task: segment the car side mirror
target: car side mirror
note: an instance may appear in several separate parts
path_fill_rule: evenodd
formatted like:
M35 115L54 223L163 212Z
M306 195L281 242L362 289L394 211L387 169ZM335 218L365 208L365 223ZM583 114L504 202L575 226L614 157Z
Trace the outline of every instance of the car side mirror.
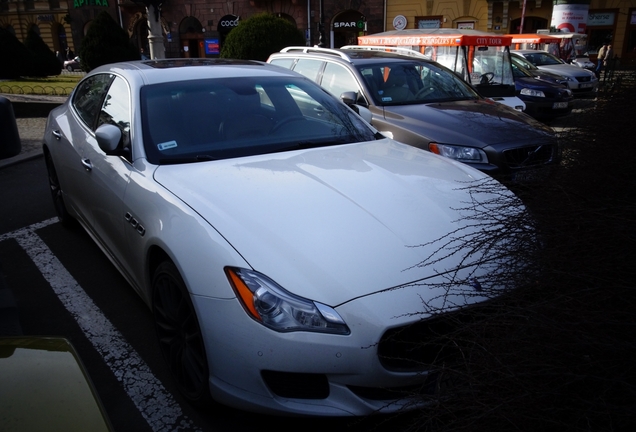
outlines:
M358 113L363 120L370 124L372 123L372 115L371 111L367 108L359 105L354 105L357 109Z
M115 154L121 140L122 135L121 131L118 127L111 124L104 124L99 126L95 132L96 139L100 149L108 155L113 155Z
M357 100L357 93L352 91L345 91L347 92L343 92L340 96L340 98L346 105L351 106L355 104Z
M343 92L340 96L341 101L344 103L356 112L361 117L368 123L371 124L372 116L371 111L367 108L356 104L358 97L357 93L352 91Z

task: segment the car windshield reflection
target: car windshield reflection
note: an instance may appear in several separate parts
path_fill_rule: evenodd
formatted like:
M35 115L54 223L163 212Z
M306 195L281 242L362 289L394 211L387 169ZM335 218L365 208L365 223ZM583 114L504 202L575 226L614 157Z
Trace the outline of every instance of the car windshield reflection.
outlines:
M195 162L230 158L319 146L375 140L374 131L351 110L302 78L255 77L238 80L230 78L174 82L144 87L141 91L144 144L148 160L156 164Z

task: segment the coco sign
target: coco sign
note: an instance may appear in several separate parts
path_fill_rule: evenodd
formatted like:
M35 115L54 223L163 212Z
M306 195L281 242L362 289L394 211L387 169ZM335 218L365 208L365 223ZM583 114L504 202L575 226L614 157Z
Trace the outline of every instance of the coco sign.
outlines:
M220 20L218 26L218 31L221 33L228 33L239 24L240 17L233 15L224 15Z

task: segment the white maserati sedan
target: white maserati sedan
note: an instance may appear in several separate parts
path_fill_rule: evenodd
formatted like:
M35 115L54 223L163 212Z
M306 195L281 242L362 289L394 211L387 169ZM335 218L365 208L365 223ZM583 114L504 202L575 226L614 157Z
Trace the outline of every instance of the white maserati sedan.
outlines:
M153 311L158 343L182 394L194 404L223 404L250 411L299 415L352 416L413 407L411 388L434 393L440 377L432 366L442 348L430 343L444 327L433 325L444 316L487 305L499 289L490 277L502 263L502 255L483 234L490 229L499 238L506 222L491 204L515 197L497 182L467 165L388 139L365 122L356 112L300 74L262 62L214 59L169 59L110 64L93 70L80 81L66 103L50 112L44 138L44 152L54 204L61 224L82 226ZM478 194L478 185L490 185Z

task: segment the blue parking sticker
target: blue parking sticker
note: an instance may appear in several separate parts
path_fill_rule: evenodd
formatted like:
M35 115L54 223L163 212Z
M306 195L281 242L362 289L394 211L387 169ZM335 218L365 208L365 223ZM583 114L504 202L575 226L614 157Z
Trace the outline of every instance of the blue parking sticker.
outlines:
M177 145L176 141L172 140L174 141L169 141L164 143L158 144L157 147L160 151L162 151L177 147Z

